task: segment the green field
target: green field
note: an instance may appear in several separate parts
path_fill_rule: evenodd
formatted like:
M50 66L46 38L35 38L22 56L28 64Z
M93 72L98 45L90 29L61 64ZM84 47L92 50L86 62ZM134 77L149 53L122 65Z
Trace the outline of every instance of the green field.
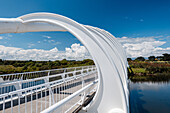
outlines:
M129 61L128 63L130 67L128 69L128 73L129 71L128 75L131 80L136 81L147 81L149 80L162 81L162 80L165 81L170 79L170 61Z

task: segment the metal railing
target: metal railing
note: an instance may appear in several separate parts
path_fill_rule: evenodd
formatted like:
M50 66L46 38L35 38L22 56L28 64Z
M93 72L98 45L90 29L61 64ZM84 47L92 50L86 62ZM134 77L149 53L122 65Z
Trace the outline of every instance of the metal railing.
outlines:
M76 67L57 69L41 71L29 72L13 74L10 74L0 75L0 112L9 112L14 113L12 112L24 113L22 112L29 113L36 113L41 112L45 113L46 111L51 112L57 112L58 109L60 113L65 112L70 112L80 105L82 105L87 95L96 89L97 77L97 71L95 66L83 66L81 67Z

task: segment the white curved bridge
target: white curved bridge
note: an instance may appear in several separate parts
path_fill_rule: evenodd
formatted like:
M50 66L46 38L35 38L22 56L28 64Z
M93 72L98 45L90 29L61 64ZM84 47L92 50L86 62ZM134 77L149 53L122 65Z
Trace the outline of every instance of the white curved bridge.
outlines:
M51 31L67 31L74 35L87 49L90 53L95 63L96 67L94 66L71 68L69 72L68 69L60 69L61 72L57 72L60 70L51 70L39 72L25 73L6 75L0 75L1 84L0 82L1 91L0 96L1 112L35 112L43 112L41 113L55 112L59 113L66 112L72 112L78 107L82 106L79 112L98 113L129 113L129 101L128 97L129 95L127 83L127 63L125 51L115 38L115 37L105 30L90 26L80 24L66 17L60 15L49 13L34 13L15 18L0 18L0 33L17 33L28 32ZM94 96L89 103L85 106L85 102L91 93L92 94L96 92Z

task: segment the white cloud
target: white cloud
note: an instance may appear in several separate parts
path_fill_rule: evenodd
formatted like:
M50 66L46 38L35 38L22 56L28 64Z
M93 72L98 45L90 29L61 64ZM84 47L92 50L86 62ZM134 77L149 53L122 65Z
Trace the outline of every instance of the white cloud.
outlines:
M71 47L72 48L65 48L66 54L66 58L72 59L72 57L76 59L80 59L78 58L84 59L91 58L89 53L85 47L84 46L80 46L80 44L74 43L76 44L72 44Z
M12 47L8 47L1 45L0 46L0 59L17 60L35 60L39 61L48 60L60 60L65 58L71 60L81 60L85 58L91 58L90 55L84 46L80 46L80 44L74 43L76 44L71 44L73 45L69 48L65 48L65 51L58 51L58 49L56 47L50 50L34 49L27 49L27 50L20 48Z
M48 40L49 43L56 42L53 40Z
M55 45L61 44L61 42L57 42L57 41L52 44Z
M69 47L65 48L65 51L59 51L56 47L50 50L36 49L25 49L13 47L8 47L1 45L0 46L0 59L20 60L60 60L65 58L71 60L75 59L78 60L86 59L91 57L89 53L84 46L81 46L80 44L74 43L76 44L72 44L71 47ZM147 57L153 55L158 56L163 54L164 53L170 53L170 47L165 48L159 47L167 42L163 41L158 40L156 37L145 37L135 38L123 37L121 38L117 38L126 50L128 58L129 57L133 57L131 58L142 56ZM31 44L27 46L31 46L30 47L34 46L34 44ZM53 43L54 42L50 43L53 44Z
M1 37L0 35L0 39L3 39L2 35Z
M62 43L54 40L49 40L45 39L42 41L50 43L54 45L57 45Z
M167 42L163 41L155 40L159 37L141 37L135 38L123 37L121 38L117 38L120 43L122 44L126 51L128 57L132 57L133 58L141 56L146 57L153 55L158 56L163 54L164 53L170 53L170 49L169 47L167 48L163 48L159 47L166 43Z
M51 37L50 36L46 36L44 35L43 37L50 39Z
M50 50L50 51L54 52L58 52L58 49L56 47Z
M36 45L32 43L29 43L28 46L28 48L31 48Z
M48 42L54 45L57 45L62 43L54 40L48 40Z

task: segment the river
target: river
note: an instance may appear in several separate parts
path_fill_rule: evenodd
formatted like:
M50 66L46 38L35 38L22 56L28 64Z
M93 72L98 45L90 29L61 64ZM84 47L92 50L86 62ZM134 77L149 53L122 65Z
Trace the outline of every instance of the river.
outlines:
M130 109L131 113L170 113L170 81L168 82L131 82L129 83L130 93Z

